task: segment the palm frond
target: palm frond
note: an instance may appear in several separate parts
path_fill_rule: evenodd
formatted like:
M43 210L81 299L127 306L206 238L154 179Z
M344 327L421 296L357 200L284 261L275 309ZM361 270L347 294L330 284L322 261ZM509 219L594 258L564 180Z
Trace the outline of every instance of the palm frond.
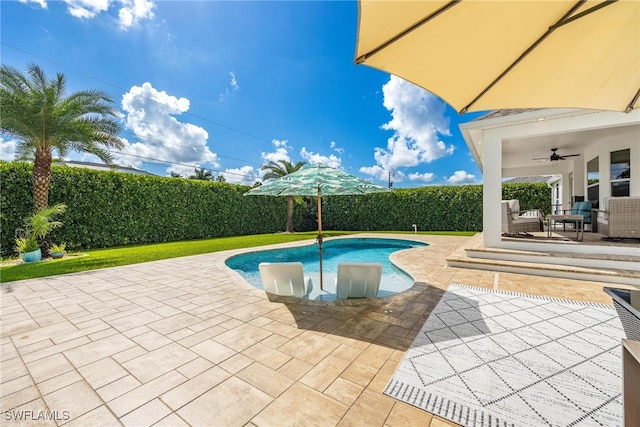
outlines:
M18 155L23 158L38 153L51 153L55 150L63 155L72 150L94 154L105 160L112 159L108 149L120 149L124 146L118 135L122 129L117 110L113 107L113 99L106 93L99 90L82 90L66 95L66 78L59 72L54 79L49 79L42 68L34 64L29 64L25 73L5 65L0 66L0 133L7 135L18 142ZM36 190L34 178L34 201L37 207L47 206L48 179L44 180L38 191L43 197L35 197ZM48 175L46 171L50 168L50 155L45 155L35 161L34 174Z

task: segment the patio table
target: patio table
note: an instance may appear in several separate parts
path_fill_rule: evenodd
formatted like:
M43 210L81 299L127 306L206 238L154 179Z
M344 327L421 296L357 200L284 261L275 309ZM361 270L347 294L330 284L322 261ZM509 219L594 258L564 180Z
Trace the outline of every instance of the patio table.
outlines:
M552 232L554 221L568 220L575 221L576 235L576 240L582 241L583 235L583 223L584 219L583 215L575 214L550 214L546 217L548 221L547 233L547 237L550 239L552 235Z

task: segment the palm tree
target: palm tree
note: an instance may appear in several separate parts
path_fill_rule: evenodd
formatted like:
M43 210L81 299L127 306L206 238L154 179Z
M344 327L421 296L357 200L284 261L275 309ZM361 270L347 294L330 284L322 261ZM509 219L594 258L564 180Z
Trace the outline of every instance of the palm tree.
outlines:
M211 171L206 170L203 168L195 168L194 171L194 175L189 176L189 179L211 181L213 180L213 176Z
M277 179L299 170L307 163L302 161L293 164L291 161L281 160L277 162L271 161L260 168L264 171L269 171L262 177L265 179ZM289 233L293 232L293 218L294 196L287 196L287 219L286 232Z
M117 136L121 130L121 124L117 118L112 99L107 93L97 90L84 90L65 95L66 80L63 74L58 73L55 79L48 79L42 69L34 64L29 64L25 74L14 68L4 65L0 69L0 132L16 140L16 154L19 159L34 159L33 176L33 194L35 211L48 207L48 198L51 176L51 167L53 151L57 151L59 156L64 157L70 151L78 151L95 155L108 164L113 159L107 148L122 149L123 143Z

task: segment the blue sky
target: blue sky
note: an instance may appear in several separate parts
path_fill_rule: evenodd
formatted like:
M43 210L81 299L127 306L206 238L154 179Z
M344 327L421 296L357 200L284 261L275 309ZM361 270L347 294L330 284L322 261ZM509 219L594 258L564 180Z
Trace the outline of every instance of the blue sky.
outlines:
M228 182L251 185L261 178L260 166L272 159L324 163L378 183L386 184L391 170L395 188L430 185L479 183L483 179L459 132L458 124L478 117L478 113L461 116L434 95L400 79L354 62L357 22L357 1L261 1L39 0L2 1L1 5L1 62L24 71L28 63L37 63L52 77L59 72L66 75L69 91L94 88L109 92L122 116L124 150L114 155L116 163L136 167L163 176L173 172L188 176L196 166L223 175ZM14 141L0 138L1 158L13 160ZM68 159L94 161L87 155L73 154Z

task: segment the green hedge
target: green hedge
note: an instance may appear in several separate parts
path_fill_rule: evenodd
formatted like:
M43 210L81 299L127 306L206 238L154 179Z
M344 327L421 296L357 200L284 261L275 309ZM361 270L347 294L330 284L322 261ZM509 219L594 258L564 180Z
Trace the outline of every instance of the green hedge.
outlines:
M338 230L412 230L412 225L416 224L418 231L482 231L482 185L466 185L464 186L434 186L406 189L397 189L392 192L365 196L342 196L325 198L323 202L323 220L324 228ZM550 189L543 183L517 183L503 185L503 199L519 199L523 210L537 208L542 209L545 214L550 212Z
M479 184L468 186L434 186L406 189L397 189L392 192L365 196L345 196L326 198L323 211L323 219L326 229L353 230L412 230L412 225L416 224L418 231L480 231L482 227L482 188Z
M135 244L279 232L286 228L286 201L284 197L242 196L250 187L224 183L99 171L54 165L49 203L65 203L69 208L60 220L65 224L51 235L54 242L66 242L69 249L111 247ZM434 186L406 189L397 189L392 192L362 196L336 196L323 198L323 228L327 230L356 230L360 231L411 230L414 223L420 231L482 231L482 185L462 186ZM14 230L21 227L22 218L30 214L33 205L31 183L31 163L0 162L1 191L0 196L0 247L3 257L14 253ZM519 198L522 209L539 208L550 213L550 189L544 184L519 183L503 185L503 199ZM311 231L317 228L316 198L296 198L293 227L297 231Z
M535 184L529 183L512 183L503 185L502 194L502 200L518 199L520 203L520 210L541 209L545 215L550 214L551 212L551 189L544 183L539 183Z
M108 247L154 242L162 242L250 234L270 233L284 230L286 223L286 202L284 198L268 197L248 197L242 196L250 187L224 183L99 171L55 165L52 169L52 179L49 203L65 203L68 207L67 212L60 219L64 225L52 233L52 241L57 242L66 241L68 249ZM21 227L22 219L32 212L33 201L31 191L31 164L13 162L9 163L3 162L0 166L2 189L0 197L1 221L1 246L3 255L10 255L14 249L14 230Z

